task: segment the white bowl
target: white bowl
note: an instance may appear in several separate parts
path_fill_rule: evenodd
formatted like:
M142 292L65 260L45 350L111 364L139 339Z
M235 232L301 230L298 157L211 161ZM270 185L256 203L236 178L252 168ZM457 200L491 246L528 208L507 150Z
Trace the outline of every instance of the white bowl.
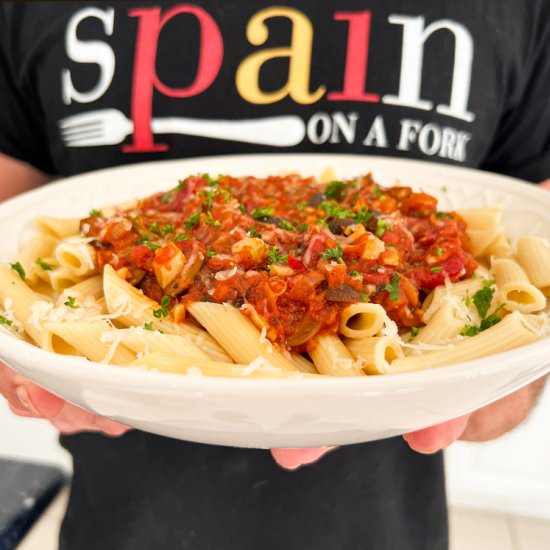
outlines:
M550 340L546 339L515 350L480 360L427 371L377 377L320 379L233 379L172 375L97 364L78 358L49 353L0 332L0 358L24 375L77 405L143 430L181 439L206 443L248 447L298 447L351 444L393 436L439 423L475 410L516 390L550 371ZM39 214L74 217L87 214L90 208L123 201L171 187L178 179L193 173L266 175L289 171L318 175L327 166L332 166L341 179L372 171L380 183L390 185L399 179L403 184L424 189L440 198L441 209L502 205L505 210L505 225L511 234L538 234L550 238L550 193L513 179L472 170L414 161L361 156L321 155L251 155L157 162L100 171L66 179L26 194L0 205L0 261L11 260L16 254L18 241L29 234L30 219Z

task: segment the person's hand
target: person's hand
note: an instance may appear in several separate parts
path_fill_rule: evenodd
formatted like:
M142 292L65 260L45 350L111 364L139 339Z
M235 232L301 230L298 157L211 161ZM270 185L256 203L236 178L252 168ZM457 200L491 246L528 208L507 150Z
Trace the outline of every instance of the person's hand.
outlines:
M129 428L106 418L100 417L73 405L54 395L29 381L6 366L0 363L0 394L6 398L12 412L19 416L46 419L63 434L72 434L83 431L100 432L110 436L119 436L127 432Z

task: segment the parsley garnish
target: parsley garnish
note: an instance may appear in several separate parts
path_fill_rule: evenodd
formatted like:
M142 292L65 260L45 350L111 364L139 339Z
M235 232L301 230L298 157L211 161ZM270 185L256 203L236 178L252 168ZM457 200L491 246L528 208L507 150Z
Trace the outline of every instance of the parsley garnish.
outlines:
M380 238L384 235L386 231L391 231L392 229L392 225L388 222L382 219L378 219L377 222L376 230L375 231L375 235L379 238Z
M299 211L303 211L308 206L306 202L304 201L302 201L297 204L297 208Z
M218 175L218 179L213 179L208 173L204 173L202 176L206 181L208 184L209 185L214 186L219 184L219 177Z
M442 257L444 253L442 248L438 247L439 248L436 248L434 252L437 257Z
M161 204L167 204L171 202L173 197L172 192L167 192L166 194L165 192L161 198Z
M2 315L0 315L0 325L2 325L10 327L13 325L13 321L12 321L8 319Z
M339 219L350 218L354 218L355 214L352 210L350 210L343 208L334 202L332 201L323 201L319 204L319 208L323 209L326 213L327 218L334 218Z
M257 230L253 227L249 227L248 232L251 237L257 238L261 238L261 237Z
M159 226L157 222L154 222L154 223L150 225L150 230L154 233L162 237L164 237L168 234L174 231L174 227L172 224L168 224L161 227Z
M467 336L474 336L500 322L501 318L499 314L505 304L501 304L491 315L486 315L489 309L495 292L494 281L489 280L483 282L483 287L474 294L473 298L467 295L464 302L468 305L474 304L481 318L480 326L466 325L460 335Z
M382 190L378 184L375 184L373 192L373 194L375 198L379 198L383 195L383 191Z
M447 219L451 217L447 212L436 212L436 217L441 220L443 219Z
M419 332L419 328L415 326L414 326L412 327L411 328L411 334L414 338L415 337L417 336Z
M274 211L274 207L266 207L264 208L258 208L253 210L251 214L253 218L258 219L260 219L268 217L272 215Z
M221 227L221 222L215 218L213 216L211 212L208 212L207 217L204 223L208 225L211 225L217 228Z
M442 270L443 269L439 266L434 266L436 267L432 267L431 270L432 273L440 273Z
M284 219L279 221L278 226L283 229L289 231L294 231L295 229L294 225L286 220L285 221Z
M240 203L238 207L241 213L246 213L246 209L244 205Z
M333 181L325 188L324 195L328 198L340 201L343 197L342 198L342 193L344 189L344 183L341 181Z
M362 302L369 302L370 300L370 298L368 294L364 293L360 293L360 298Z
M146 239L142 241L142 244L146 246L150 251L155 251L163 247L161 245L150 241Z
M45 271L49 271L53 270L53 266L40 258L37 258L35 261L36 265L38 265L41 269Z
M172 240L174 242L179 242L184 241L189 239L190 238L186 235L182 233L178 233L177 236L176 234Z
M187 229L191 229L195 227L198 223L199 222L200 212L197 212L189 217L185 220L184 224Z
M484 281L482 288L475 293L473 297L473 302L476 307L481 318L484 319L486 316L489 309L495 292L495 288L492 288L495 281Z
M181 191L185 190L186 186L186 182L183 180L179 180L176 189L177 191Z
M205 205L207 210L210 209L213 203L214 199L217 195L219 190L215 189L213 190L204 190L202 193L205 198L206 198Z
M400 275L395 272L392 278L391 284L386 284L384 288L389 294L390 300L396 302L399 298L400 288L399 284L400 280Z
M271 264L275 264L286 263L288 260L288 255L282 254L278 248L276 247L272 247L269 251L267 255L269 259Z
M23 267L19 261L18 262L12 263L9 264L12 269L17 272L17 273L22 280L25 280L26 276L26 273Z
M160 308L154 310L153 314L156 318L167 317L169 312L168 313L168 309L170 302L170 297L166 295L164 295L161 300L160 304Z
M89 217L98 217L103 216L103 214L102 210L93 208L95 209L91 209L89 213Z
M209 248L208 250L207 248L207 252L206 254L208 259L209 259L216 255L216 253L213 249Z
M297 229L301 232L307 232L309 228L308 224L304 223L301 223L297 224Z
M352 270L349 274L350 277L356 277L360 275L360 273L358 271L354 270Z
M372 212L368 211L366 207L362 206L359 211L355 213L355 219L360 223L365 223L369 221L374 215Z
M150 322L146 322L143 327L145 330L152 331L154 330L153 326L153 322L151 320Z
M65 302L64 303L65 306L72 309L76 309L80 307L79 306L76 302L76 298L72 296L68 296Z
M332 260L332 259L336 260L340 263L344 263L343 258L343 250L339 243L335 248L330 248L324 251L321 255L322 258L326 260Z

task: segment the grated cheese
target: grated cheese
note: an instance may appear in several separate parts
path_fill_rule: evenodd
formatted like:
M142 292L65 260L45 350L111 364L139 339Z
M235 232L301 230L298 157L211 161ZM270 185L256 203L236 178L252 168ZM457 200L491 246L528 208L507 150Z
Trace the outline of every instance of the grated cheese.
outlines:
M230 269L217 272L214 276L216 280L221 281L225 281L231 278L236 275L239 270L237 266L234 266L234 267Z
M243 368L241 372L241 376L246 376L250 374L259 370L267 371L272 372L280 372L281 370L273 365L264 357L260 356L251 361L247 366Z

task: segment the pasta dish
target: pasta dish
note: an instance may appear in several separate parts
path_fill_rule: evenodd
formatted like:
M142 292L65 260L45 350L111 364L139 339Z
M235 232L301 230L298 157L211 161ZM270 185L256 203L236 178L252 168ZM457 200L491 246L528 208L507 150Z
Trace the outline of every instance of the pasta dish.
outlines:
M550 294L550 245L542 238L526 235L512 242L503 231L501 209L489 208L441 212L434 196L404 186L382 187L369 175L343 181L330 176L324 183L294 174L264 178L200 175L185 177L173 188L125 205L94 209L83 219L37 218L38 232L12 264L0 266L0 328L52 352L83 356L94 361L193 375L290 377L351 376L398 373L453 364L513 349L541 338L546 333L546 296Z

